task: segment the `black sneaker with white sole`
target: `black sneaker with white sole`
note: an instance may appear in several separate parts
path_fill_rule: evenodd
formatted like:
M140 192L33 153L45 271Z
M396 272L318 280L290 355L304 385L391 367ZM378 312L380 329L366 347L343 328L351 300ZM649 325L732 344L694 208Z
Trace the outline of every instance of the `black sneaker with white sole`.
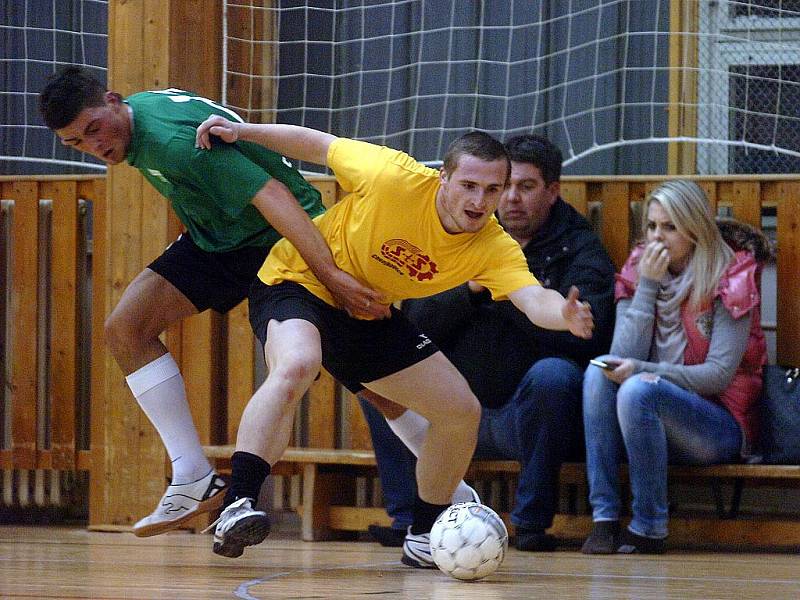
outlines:
M219 555L231 558L236 558L242 555L245 547L259 544L267 537L270 531L270 521L265 512L253 509L254 500L250 498L240 498L223 510L216 524L214 536L213 552Z

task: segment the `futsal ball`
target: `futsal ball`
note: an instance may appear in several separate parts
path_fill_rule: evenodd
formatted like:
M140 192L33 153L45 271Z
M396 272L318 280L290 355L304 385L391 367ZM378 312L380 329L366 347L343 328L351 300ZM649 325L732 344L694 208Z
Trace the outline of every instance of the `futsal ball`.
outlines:
M508 545L508 532L502 520L491 508L474 502L467 502L452 505L439 516L433 526L430 535L430 543L432 558L440 570L457 579L464 580L477 580L492 574L503 562Z

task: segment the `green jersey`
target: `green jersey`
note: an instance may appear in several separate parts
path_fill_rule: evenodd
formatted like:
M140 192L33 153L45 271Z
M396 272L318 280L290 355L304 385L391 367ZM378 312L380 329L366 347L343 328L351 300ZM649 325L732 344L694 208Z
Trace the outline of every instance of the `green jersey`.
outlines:
M227 251L248 246L271 246L281 237L250 202L272 176L284 184L312 218L324 212L319 192L305 180L286 158L259 145L247 142L226 143L216 140L211 151L195 148L196 127L211 115L221 115L229 119L242 121L235 113L205 98L177 89L136 93L125 100L133 111L133 131L127 158L128 163L140 170L146 179L167 199L197 245L207 251Z

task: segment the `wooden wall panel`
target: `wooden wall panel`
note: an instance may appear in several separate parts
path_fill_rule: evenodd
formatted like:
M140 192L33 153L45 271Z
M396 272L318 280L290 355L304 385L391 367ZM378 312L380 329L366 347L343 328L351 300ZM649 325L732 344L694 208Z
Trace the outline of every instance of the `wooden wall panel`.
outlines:
M51 412L52 467L56 469L74 469L76 460L75 427L77 384L77 309L78 291L77 286L78 264L78 207L77 184L74 180L43 185L43 197L53 199L52 216L51 290L50 346L51 386L50 392Z
M4 187L3 197L14 199L12 230L12 277L10 299L10 322L15 325L11 341L11 364L10 385L12 393L11 444L13 464L18 468L31 469L36 467L37 434L38 372L38 356L37 349L38 331L37 312L38 308L39 264L38 244L39 238L39 187L36 182L18 181Z
M224 356L221 346L222 315L213 311L206 311L183 321L182 342L184 349L189 350L183 352L181 368L185 383L187 395L193 418L202 443L207 444L220 438L219 429L225 426L224 400L225 386L221 367Z
M621 268L630 250L630 210L629 187L626 182L606 182L601 185L602 211L602 227L601 238L609 254L617 269Z
M712 214L717 214L718 204L718 200L717 185L715 181L699 181L698 184L704 191L708 199Z
M777 241L778 246L777 269L777 363L788 365L800 365L800 182L782 183L779 190Z
M737 181L732 183L733 203L733 217L738 220L761 229L761 203L760 184L755 181Z
M107 430L106 417L108 413L108 389L106 382L108 368L103 329L105 317L109 313L108 290L108 253L106 180L102 179L95 182L92 190L87 190L86 195L93 199L92 277L93 281L92 292L91 381L90 440L91 470L89 492L89 527L106 522L108 518L106 495L108 487L106 482L112 466L106 461Z
M588 216L588 184L585 182L562 182L560 186L563 199L571 205L580 213L585 216Z
M168 3L158 0L153 0L169 5L169 18L171 25L168 36L164 36L163 25L159 32L168 43L168 51L161 56L168 56L169 65L168 76L161 87L175 87L192 91L214 100L220 100L222 69L221 37L222 33L222 0L172 0Z

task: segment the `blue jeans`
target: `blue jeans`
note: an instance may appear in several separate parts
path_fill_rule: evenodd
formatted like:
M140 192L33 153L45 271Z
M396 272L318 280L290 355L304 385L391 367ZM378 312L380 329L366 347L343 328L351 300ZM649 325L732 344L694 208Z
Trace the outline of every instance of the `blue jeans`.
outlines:
M619 386L607 379L600 368L589 365L585 375L583 389L583 408L588 480L594 521L619 520L621 506L618 471L618 464L627 457L632 497L632 520L628 528L636 534L656 538L666 537L668 520L667 463L678 464L704 465L738 461L742 444L742 431L735 419L725 408L659 377L653 382L648 374L636 374Z
M381 412L370 403L359 396L361 407L370 430L374 450L376 455L377 469L383 492L386 512L393 519L392 528L405 531L412 523L413 519L412 513L416 494L416 459L414 455L394 433L390 428Z
M581 420L580 413L581 399L582 371L574 362L560 358L546 358L536 362L526 373L509 402L499 409L484 409L481 417L475 458L514 459L520 462L521 468L511 520L518 527L543 530L551 527L557 507L559 493L558 478L562 462L575 453L576 447L580 445Z
M581 445L581 420L580 416L582 371L574 362L558 358L546 358L535 363L524 376L510 400L502 408L482 410L475 458L518 460L522 465L511 519L515 526L533 529L548 529L552 524L558 501L558 479L561 463ZM375 418L377 411L370 405L364 410L371 431L388 513L396 523L409 518L415 492L414 463L406 464L407 455L398 452L395 442L403 446L381 418Z

